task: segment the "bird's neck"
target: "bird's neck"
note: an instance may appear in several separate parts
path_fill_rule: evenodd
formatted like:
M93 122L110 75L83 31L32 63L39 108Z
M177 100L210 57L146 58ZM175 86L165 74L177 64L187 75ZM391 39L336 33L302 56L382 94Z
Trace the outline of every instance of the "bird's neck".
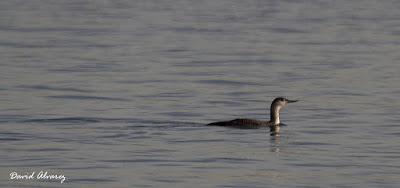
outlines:
M280 116L279 116L280 114L281 106L271 106L270 111L270 121L273 122L274 125L276 125L280 124Z

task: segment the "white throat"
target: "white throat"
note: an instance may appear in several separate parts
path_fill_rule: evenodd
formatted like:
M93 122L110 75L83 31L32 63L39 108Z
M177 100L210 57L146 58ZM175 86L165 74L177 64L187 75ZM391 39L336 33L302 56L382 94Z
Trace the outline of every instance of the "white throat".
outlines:
M274 112L275 114L274 124L276 125L280 124L280 111L282 108L282 106L277 106Z

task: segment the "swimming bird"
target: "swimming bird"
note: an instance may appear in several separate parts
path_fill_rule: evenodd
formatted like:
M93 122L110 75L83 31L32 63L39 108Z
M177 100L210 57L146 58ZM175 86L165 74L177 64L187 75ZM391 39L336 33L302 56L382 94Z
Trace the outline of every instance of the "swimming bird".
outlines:
M249 129L253 128L270 127L271 132L279 132L280 126L281 125L280 118L280 111L289 103L293 103L299 101L297 100L290 100L286 98L282 97L278 97L273 100L270 107L270 120L268 121L263 120L245 119L236 119L228 121L213 122L213 123L208 124L206 125L213 126L222 126L238 128Z

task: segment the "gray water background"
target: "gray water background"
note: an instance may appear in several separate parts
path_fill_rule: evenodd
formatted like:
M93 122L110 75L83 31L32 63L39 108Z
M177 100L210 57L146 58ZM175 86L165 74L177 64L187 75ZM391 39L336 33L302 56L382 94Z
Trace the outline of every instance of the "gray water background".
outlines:
M226 1L171 1L85 0L31 1L3 0L0 4L0 187L275 187L400 187L400 101L400 1L325 1L321 0L299 1ZM302 101L290 105L282 111L281 119L286 124L280 137L271 137L266 129L246 130L203 126L209 122L243 117L261 119L269 119L269 103L275 96L284 96ZM9 177L10 172L22 173L42 170L67 176L67 182L30 180L12 181Z

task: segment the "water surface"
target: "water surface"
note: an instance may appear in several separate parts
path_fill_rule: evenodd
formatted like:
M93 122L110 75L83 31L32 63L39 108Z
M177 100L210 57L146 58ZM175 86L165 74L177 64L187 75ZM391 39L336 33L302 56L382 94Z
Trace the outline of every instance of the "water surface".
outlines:
M0 141L0 187L9 187L268 187L400 187L400 148L399 144L400 96L399 60L400 42L400 4L396 1L149 1L88 1L76 0L44 1L6 1L0 2ZM268 105L278 95L302 101L290 105L284 110L281 119L285 124L280 137L271 137L267 129L247 130L203 126L209 122L243 117L268 120ZM67 176L66 182L29 180L11 181L8 175L14 171L22 173L42 170Z

